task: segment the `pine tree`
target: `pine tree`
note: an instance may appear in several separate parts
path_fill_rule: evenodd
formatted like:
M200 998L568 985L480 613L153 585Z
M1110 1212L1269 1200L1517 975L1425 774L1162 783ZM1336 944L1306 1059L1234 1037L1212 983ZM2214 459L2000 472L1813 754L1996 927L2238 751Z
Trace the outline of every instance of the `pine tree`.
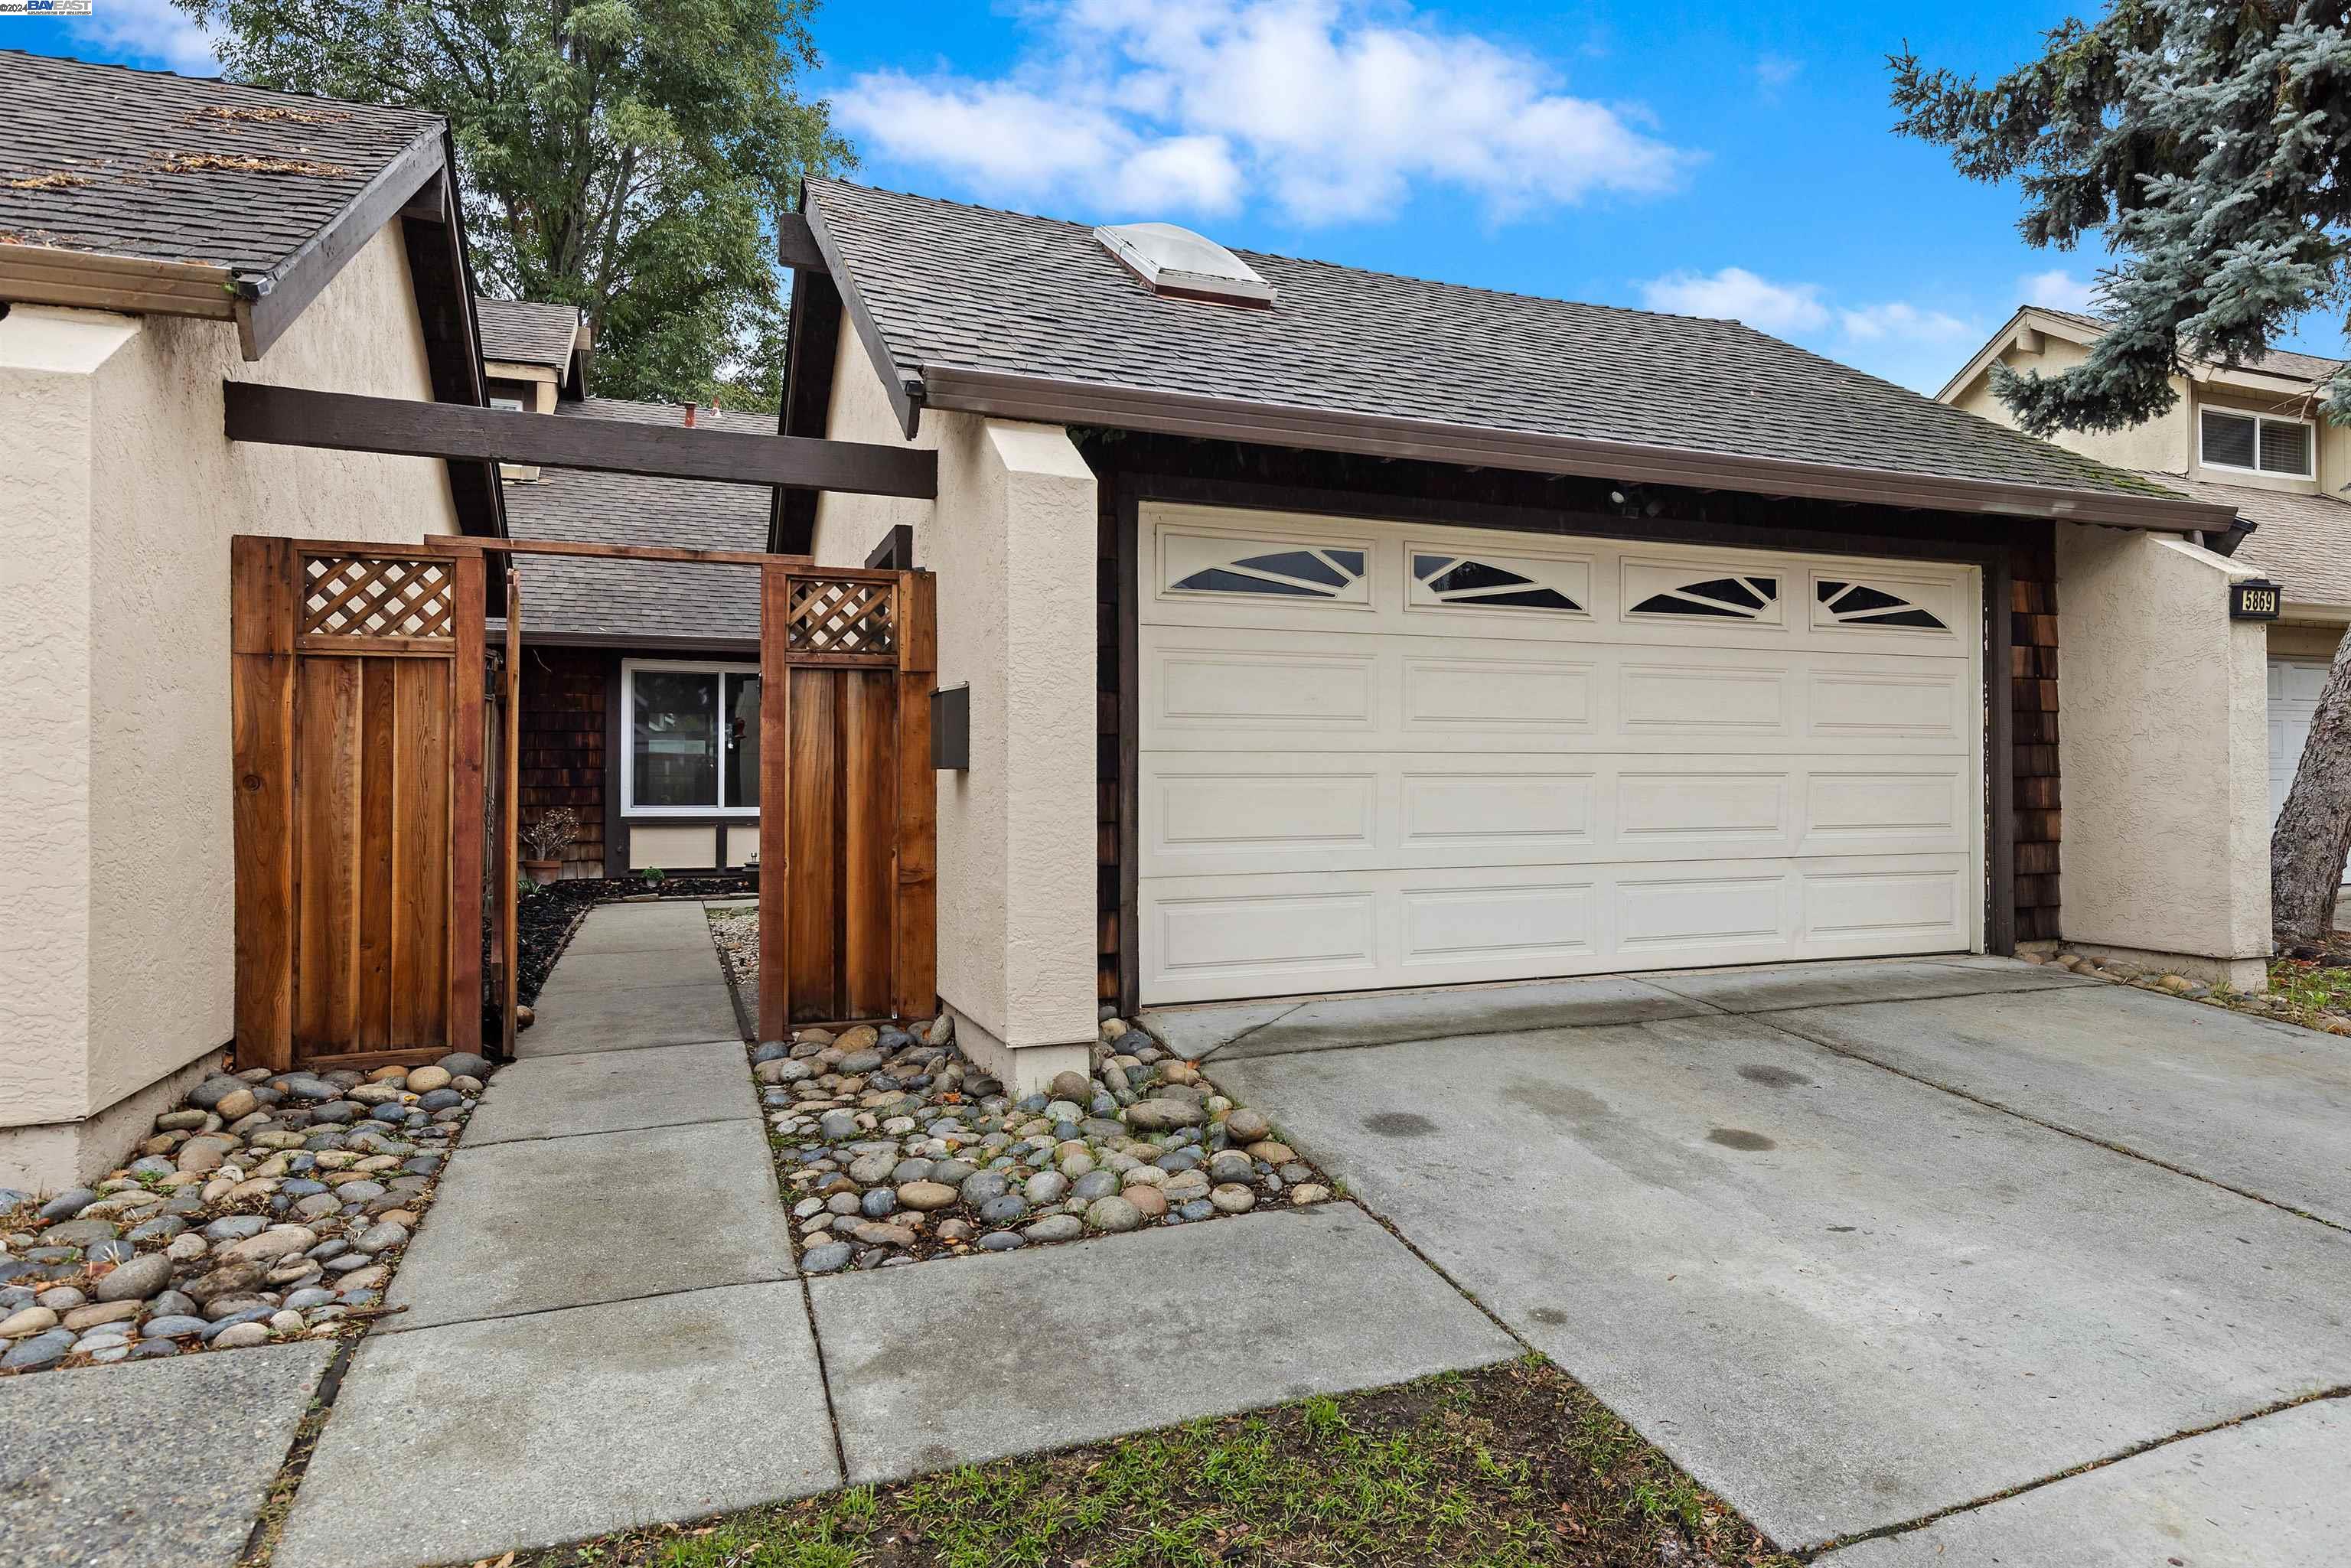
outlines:
M2114 0L2095 23L2069 20L2047 35L2045 52L1988 85L1928 68L1909 50L1890 58L1899 131L1948 148L1959 172L1988 183L2016 182L2025 201L2019 229L2031 244L2069 250L2089 235L2101 238L2115 259L2100 275L2106 326L2082 364L2051 376L1992 367L1992 390L2031 433L2126 428L2168 411L2177 400L2171 380L2187 361L2252 361L2309 311L2341 311L2351 300L2351 6L2271 0ZM2325 942L2351 841L2351 635L2344 640L2272 842L2273 934L2289 949ZM2323 416L2351 424L2351 367L2324 385Z
M783 314L771 220L792 206L801 176L845 165L849 148L831 127L825 104L801 99L793 83L819 62L808 25L817 0L173 0L220 35L227 74L259 85L411 107L448 117L455 138L475 262L487 292L582 306L595 331L599 392L656 401L705 400L716 390L772 401Z

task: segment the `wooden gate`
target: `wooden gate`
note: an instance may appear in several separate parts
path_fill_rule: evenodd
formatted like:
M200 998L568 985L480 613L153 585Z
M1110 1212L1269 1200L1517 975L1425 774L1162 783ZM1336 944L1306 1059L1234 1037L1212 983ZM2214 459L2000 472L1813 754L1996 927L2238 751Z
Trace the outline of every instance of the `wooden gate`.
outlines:
M485 565L479 554L241 536L232 541L231 615L237 1053L240 1065L321 1069L415 1062L481 1047Z
M773 561L762 568L760 1040L786 1039L792 1025L930 1015L935 1004L935 780L930 750L929 696L935 663L935 579L924 572L813 568L802 562Z

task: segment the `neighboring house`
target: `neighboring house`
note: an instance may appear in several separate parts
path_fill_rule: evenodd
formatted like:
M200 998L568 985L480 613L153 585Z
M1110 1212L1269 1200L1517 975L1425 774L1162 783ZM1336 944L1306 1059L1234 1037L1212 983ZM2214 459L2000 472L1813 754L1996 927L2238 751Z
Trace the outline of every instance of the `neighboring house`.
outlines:
M233 444L224 436L224 381L277 382L414 400L481 403L479 361L445 126L425 115L15 53L0 53L0 643L11 665L0 702L14 763L0 779L0 855L8 910L0 974L0 1186L59 1186L112 1161L214 1061L233 1033L229 537L243 533L412 542L426 532L500 532L497 482L486 465Z
M2317 417L2323 384L2341 368L2341 361L2281 350L2240 367L2204 361L2172 378L2178 401L2165 415L2120 432L2062 432L2057 443L2104 462L2133 469L2193 497L2233 507L2253 530L2235 548L2233 559L2283 586L2283 615L2267 633L2269 730L2264 766L2273 823L2293 780L2336 646L2351 618L2351 432ZM2026 306L2017 311L1938 394L1941 401L2005 423L2013 419L1990 390L1991 365L2053 375L2082 361L2106 325L2095 317Z
M2231 786L2262 747L2262 629L2228 619L2226 587L2247 571L2194 539L2231 540L2233 509L1945 406L1738 325L1533 298L1226 249L1167 225L1108 230L813 179L785 252L799 265L783 431L937 450L935 502L787 493L773 546L853 564L899 525L937 581L938 682L968 687L969 767L939 779L938 988L966 1044L1026 1091L1084 1058L1100 999L1134 1006L1792 959L1987 950L2063 938L2260 986L2270 946L2263 809Z
M520 808L525 823L555 806L572 809L580 825L564 872L573 877L741 866L758 859L759 588L754 569L534 556L518 562L524 638ZM508 465L503 470L508 527L516 539L643 544L743 550L766 549L773 494L764 487ZM773 435L775 417L589 397L589 331L573 307L478 299L486 372L493 402L561 417L585 415Z

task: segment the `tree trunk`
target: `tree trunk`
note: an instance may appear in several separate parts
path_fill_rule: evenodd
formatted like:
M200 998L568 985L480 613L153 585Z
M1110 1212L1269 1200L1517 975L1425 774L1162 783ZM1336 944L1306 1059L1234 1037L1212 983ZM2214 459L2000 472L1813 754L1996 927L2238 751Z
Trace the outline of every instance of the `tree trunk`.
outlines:
M2282 951L2325 946L2334 927L2335 906L2347 856L2351 856L2351 632L2338 646L2272 842L2273 941Z

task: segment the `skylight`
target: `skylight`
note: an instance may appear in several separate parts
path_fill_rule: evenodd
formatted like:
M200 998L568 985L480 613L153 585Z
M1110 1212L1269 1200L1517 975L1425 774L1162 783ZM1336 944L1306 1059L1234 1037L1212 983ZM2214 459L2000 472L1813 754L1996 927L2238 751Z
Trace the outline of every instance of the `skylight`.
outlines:
M1175 225L1153 222L1095 228L1094 238L1158 294L1262 308L1273 305L1277 290L1228 250L1197 233Z

